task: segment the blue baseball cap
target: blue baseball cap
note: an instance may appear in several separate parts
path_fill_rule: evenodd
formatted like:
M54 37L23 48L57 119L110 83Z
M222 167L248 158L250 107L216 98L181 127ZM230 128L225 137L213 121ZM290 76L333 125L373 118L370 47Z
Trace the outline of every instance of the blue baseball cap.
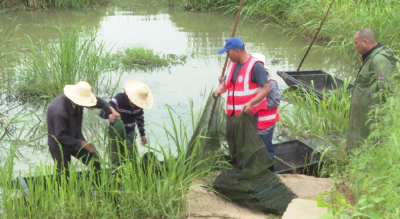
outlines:
M234 37L227 39L224 48L221 49L216 52L220 54L224 53L230 49L244 49L245 47L243 42L240 38L236 37Z

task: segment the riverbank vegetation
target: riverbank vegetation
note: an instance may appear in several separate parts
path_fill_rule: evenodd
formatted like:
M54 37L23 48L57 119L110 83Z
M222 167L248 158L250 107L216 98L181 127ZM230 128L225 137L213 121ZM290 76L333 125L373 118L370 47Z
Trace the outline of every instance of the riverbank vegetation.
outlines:
M376 33L377 41L388 46L397 53L400 49L400 18L398 15L400 12L400 1L384 0L369 1L359 0L338 0L334 2L318 36L318 41L325 42L329 45L326 49L332 48L341 53L350 61L359 61L354 65L359 65L361 61L354 48L353 37L356 31L364 27L369 27ZM267 1L259 0L244 1L241 19L250 19L266 27L275 26L283 29L289 34L295 33L311 40L317 31L320 23L326 12L331 0L271 0ZM170 4L192 10L220 10L226 13L236 13L239 6L239 1L231 0L214 1L192 0L169 0Z
M109 1L107 0L65 0L67 1L59 0L0 0L0 8L4 9L9 8L32 9L50 9L73 8L86 8L97 5L101 5Z

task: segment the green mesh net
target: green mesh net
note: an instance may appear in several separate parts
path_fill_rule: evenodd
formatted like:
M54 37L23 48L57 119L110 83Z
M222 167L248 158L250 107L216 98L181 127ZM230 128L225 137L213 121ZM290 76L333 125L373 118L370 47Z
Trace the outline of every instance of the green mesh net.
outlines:
M210 163L216 161L208 159L218 154L223 155L222 143L226 140L229 150L230 162L233 166L233 169L223 170L215 180L213 186L216 191L235 202L250 208L260 210L269 213L273 213L282 214L295 195L288 187L284 185L276 174L269 171L267 168L273 165L274 161L268 154L266 147L261 139L258 135L254 123L253 117L248 117L241 113L238 117L227 117L225 110L225 100L222 98L215 98L210 94L204 107L201 115L187 148L186 157L193 157L197 160L209 160ZM108 133L110 137L110 156L113 167L119 166L130 158L138 158L137 150L135 142L130 142L127 138L124 125L121 119L117 119L115 123L110 125L108 129Z
M215 190L233 201L250 208L259 210L270 213L282 214L286 209L291 200L297 196L280 180L276 174L269 171L267 168L273 165L274 161L269 155L265 145L257 133L254 123L254 118L241 114L237 117L227 117L224 109L225 101L223 98L214 98L210 95L205 106L200 119L188 147L188 153L191 153L194 147L198 147L199 153L196 155L198 159L204 159L211 155L220 152L223 139L227 141L229 149L230 161L233 165L233 169L223 170L215 180L213 185ZM212 110L215 103L215 111Z
M124 163L137 157L138 153L136 142L132 142L128 139L123 121L117 117L114 123L110 123L108 127L109 143L109 155L111 164L113 169L114 169L120 166Z

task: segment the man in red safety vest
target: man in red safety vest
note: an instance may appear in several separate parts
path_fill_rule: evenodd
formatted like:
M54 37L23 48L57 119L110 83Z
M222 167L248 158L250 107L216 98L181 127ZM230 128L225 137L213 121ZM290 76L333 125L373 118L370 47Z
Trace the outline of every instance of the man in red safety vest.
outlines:
M280 103L281 94L277 83L266 70L269 70L265 63L265 57L261 54L255 54L251 55L246 52L243 41L240 38L234 37L226 40L225 47L218 51L219 54L226 52L230 60L226 70L225 78L220 78L220 84L218 88L214 93L219 96L228 90L226 110L228 116L238 116L242 110L247 115L253 115L254 116L259 135L265 144L270 156L274 159L274 153L272 143L273 132L275 127L275 123L279 120L278 108Z

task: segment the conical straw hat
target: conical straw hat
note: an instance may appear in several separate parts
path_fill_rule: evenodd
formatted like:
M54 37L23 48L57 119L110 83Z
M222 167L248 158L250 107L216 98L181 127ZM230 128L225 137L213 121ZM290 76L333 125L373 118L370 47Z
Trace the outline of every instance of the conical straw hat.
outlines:
M128 80L125 84L125 91L130 101L137 106L144 109L150 108L153 105L154 101L153 95L148 86L141 82L137 80Z
M264 68L267 70L272 70L266 65L265 60L265 56L263 54L257 53L253 53L255 54L250 55L256 58L258 60L264 63Z
M97 104L97 99L93 93L91 91L91 87L87 82L81 81L74 85L66 85L63 90L64 90L64 94L74 103L78 105L83 106L89 107L94 106Z

